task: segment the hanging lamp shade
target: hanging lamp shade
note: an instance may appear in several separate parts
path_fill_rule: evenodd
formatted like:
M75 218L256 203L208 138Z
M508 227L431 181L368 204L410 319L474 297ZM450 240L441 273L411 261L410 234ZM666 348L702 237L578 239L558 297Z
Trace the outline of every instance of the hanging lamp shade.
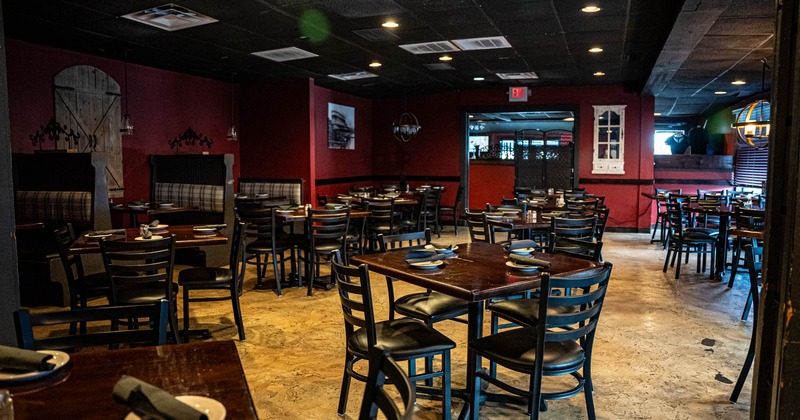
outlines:
M731 126L737 131L738 141L749 146L760 148L766 147L769 139L770 125L770 103L763 99L751 103L746 106L740 111L736 117L736 122Z
M416 117L413 113L405 112L397 119L393 122L392 129L394 136L398 141L407 142L417 135L421 128Z
M134 133L134 128L129 114L127 113L126 113L123 118L121 124L120 133L123 135L133 135Z
M236 130L235 124L232 123L229 128L227 132L226 139L229 141L238 141L238 134Z

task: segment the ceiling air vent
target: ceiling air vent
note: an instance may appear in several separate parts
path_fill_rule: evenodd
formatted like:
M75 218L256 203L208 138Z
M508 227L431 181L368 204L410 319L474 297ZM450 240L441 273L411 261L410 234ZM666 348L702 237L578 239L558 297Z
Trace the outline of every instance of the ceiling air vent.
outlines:
M422 65L431 70L454 70L455 68L451 65L448 63L427 63Z
M453 43L457 45L460 49L465 51L476 50L483 50L505 48L511 48L510 44L503 35L498 37L489 37L465 39L452 40Z
M186 8L173 4L166 4L166 5L155 7L124 15L122 17L164 30L169 31L174 31L207 24L219 21Z
M499 78L505 80L519 80L534 79L538 79L538 75L534 72L519 72L517 73L495 73Z
M278 62L282 62L295 60L316 57L319 55L294 47L288 47L279 49L256 52L251 53L254 55L274 61Z
M439 41L435 42L399 45L400 47L414 54L426 54L433 53L454 52L460 50L455 45L448 41Z
M371 28L367 29L352 30L352 32L357 35L371 42L392 41L400 39L400 37L382 28Z
M360 71L358 72L347 73L337 74L329 74L328 76L335 79L348 81L369 78L378 77L378 75L364 71Z

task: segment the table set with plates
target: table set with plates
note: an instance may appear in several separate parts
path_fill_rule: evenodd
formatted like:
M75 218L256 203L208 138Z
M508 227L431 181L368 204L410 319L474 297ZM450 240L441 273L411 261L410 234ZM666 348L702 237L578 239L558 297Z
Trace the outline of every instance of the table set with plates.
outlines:
M153 236L148 239L160 239L165 235L176 235L176 248L185 248L210 245L223 245L227 243L227 239L220 231L226 228L224 224L210 225L174 225L159 224L149 228ZM69 249L70 254L86 254L99 252L99 239L104 238L108 241L138 241L145 240L141 235L140 227L89 232L79 236Z
M563 255L519 250L517 255L525 258L534 256L542 264L549 263L549 268L544 268L532 263L509 261L509 252L499 245L480 242L456 244L448 251L443 249L444 259L434 260L442 262L432 267L418 267L408 262L407 252L393 252L353 256L350 260L351 264L367 264L370 271L468 301L468 342L478 339L483 333L484 302L489 299L511 296L540 287L541 271L546 270L553 275L564 276L588 270L598 266L595 262ZM477 418L479 402L479 381L467 384L467 390L453 393L465 397L471 418ZM476 371L481 365L481 358L469 351L467 371Z
M175 345L81 352L69 355L62 352L43 350L38 352L55 354L50 362L56 365L50 370L14 374L0 373L0 387L10 390L15 420L53 417L75 419L129 419L150 418L134 413L140 403L132 401L118 403L119 393L115 387L125 376L134 377L151 388L157 387L198 411L198 417L203 414L210 420L233 419L255 419L257 416L234 341L209 341Z

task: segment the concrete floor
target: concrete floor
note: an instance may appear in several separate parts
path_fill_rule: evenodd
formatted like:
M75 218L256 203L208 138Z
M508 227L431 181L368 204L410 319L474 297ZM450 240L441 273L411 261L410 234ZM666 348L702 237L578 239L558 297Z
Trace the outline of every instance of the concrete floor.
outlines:
M749 418L750 377L737 404L727 401L746 354L753 325L752 314L746 323L740 319L747 292L747 279L740 275L733 290L694 271L694 261L686 267L680 280L674 280L674 269L665 273L661 271L665 254L657 244L649 244L649 235L607 233L603 257L615 265L597 333L593 365L596 413L600 419L741 419ZM272 291L254 290L255 274L250 267L241 302L247 337L245 342L238 342L229 302L197 303L191 307L192 326L212 329L214 340L235 339L258 414L263 419L335 419L344 359L344 329L337 291L316 290L313 297L307 297L305 289L288 288L280 298ZM452 367L454 388L465 384L466 330L464 323L442 322L435 327L456 341ZM542 419L586 418L583 396L551 402ZM480 410L481 418L528 418L520 406L487 403ZM377 317L384 319L387 313L385 278L375 275L372 280ZM440 418L440 401L419 399L414 418ZM363 389L361 382L353 381L346 418L356 418ZM441 242L461 243L469 240L465 230L456 238L448 227ZM402 294L417 290L414 286L397 282L397 293ZM524 382L528 379L512 373L501 373ZM457 412L461 406L455 399L452 407Z

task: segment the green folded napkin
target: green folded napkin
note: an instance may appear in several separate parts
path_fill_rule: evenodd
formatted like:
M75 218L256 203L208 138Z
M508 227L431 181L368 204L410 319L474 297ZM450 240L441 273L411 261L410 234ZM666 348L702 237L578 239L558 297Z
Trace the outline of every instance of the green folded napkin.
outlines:
M97 235L116 234L124 234L126 230L122 229L111 229L109 230L104 230L90 231L89 233Z
M337 204L329 203L325 205L326 210L327 209L342 209L346 207L344 204Z
M407 257L405 261L409 264L434 261L442 260L446 259L446 254L438 254L434 252L432 254L415 258L409 258Z
M537 266L547 268L551 267L551 263L548 261L538 259L531 257L527 257L515 254L511 254L509 257L509 260L522 265L526 265Z
M435 249L444 250L452 250L453 246L452 244L430 243Z
M55 369L55 364L49 362L53 355L41 353L34 351L5 346L0 346L0 370L11 370L27 372L32 371L48 371Z
M131 376L124 375L115 385L113 391L113 396L116 401L129 407L142 418L155 419L207 420L207 415L178 400L172 395L161 389L141 380Z

